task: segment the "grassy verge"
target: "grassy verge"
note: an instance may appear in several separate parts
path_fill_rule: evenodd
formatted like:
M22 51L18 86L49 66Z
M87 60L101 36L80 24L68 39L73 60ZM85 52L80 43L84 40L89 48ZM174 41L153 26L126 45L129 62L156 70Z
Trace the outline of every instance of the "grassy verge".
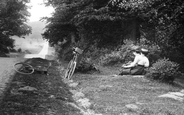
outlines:
M4 96L0 103L0 115L80 115L80 111L70 105L66 103L73 102L72 95L69 91L69 87L65 84L64 84L57 68L57 63L51 61L52 65L49 69L48 72L49 75L44 74L36 73L29 75L24 75L16 73L12 80L8 85L4 93ZM45 66L45 64L49 61L45 60L35 59L27 60L27 62L30 63L35 66Z
M76 73L73 78L74 78L74 81L78 81L80 85L76 88L81 91L90 99L93 104L92 109L99 113L101 113L104 115L182 115L184 112L184 103L168 98L161 98L157 96L173 91L173 92L177 91L176 92L181 90L181 87L177 87L172 85L151 81L145 78L138 78L131 76L119 76L115 77L111 76L113 73L117 73L117 68L103 68L103 74L99 75L100 74L80 74ZM129 105L133 105L132 107L128 107Z

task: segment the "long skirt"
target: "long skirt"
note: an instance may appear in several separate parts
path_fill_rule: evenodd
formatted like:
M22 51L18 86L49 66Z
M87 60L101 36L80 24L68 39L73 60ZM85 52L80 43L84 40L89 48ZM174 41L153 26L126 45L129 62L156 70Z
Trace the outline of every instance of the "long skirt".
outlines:
M145 67L141 65L137 65L137 66L130 68L123 68L120 73L119 75L144 75L145 73Z

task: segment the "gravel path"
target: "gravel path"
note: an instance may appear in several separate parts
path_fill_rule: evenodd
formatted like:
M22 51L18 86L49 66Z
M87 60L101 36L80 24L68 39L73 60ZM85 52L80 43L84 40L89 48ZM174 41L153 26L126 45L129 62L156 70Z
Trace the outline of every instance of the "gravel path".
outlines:
M0 96L2 95L4 88L5 90L6 85L14 74L15 74L15 72L13 68L13 64L17 62L23 61L26 60L20 57L10 57L4 58L0 57Z

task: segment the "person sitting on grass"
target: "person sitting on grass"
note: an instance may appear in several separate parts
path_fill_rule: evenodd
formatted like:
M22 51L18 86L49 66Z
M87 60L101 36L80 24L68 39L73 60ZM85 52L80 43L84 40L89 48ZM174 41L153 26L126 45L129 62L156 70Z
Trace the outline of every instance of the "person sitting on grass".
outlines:
M120 73L118 74L121 75L141 75L145 74L145 68L148 68L150 63L149 64L149 60L146 56L146 55L148 52L148 50L142 48L139 48L135 49L132 51L135 57L133 62L127 64L123 64L122 67L122 69Z

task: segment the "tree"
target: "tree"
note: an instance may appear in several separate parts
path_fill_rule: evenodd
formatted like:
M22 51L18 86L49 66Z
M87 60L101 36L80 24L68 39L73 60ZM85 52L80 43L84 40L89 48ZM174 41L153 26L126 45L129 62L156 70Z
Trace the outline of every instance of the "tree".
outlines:
M88 39L85 41L89 41L93 40L98 41L102 43L104 42L111 41L118 42L125 38L125 37L122 36L132 35L131 39L135 40L135 41L140 38L140 24L141 18L143 19L143 17L141 17L138 14L143 8L147 7L147 6L152 3L144 2L136 2L141 0L134 1L108 0L104 0L100 1L96 0L78 0L80 1L72 0L68 1L64 0L59 1L57 0L48 0L47 5L52 5L56 9L54 14L53 17L52 17L48 19L49 25L46 27L47 29L45 33L45 38L48 38L51 42L56 41L59 39L56 35L61 35L60 37L62 40L62 32L64 37L66 34L71 32L71 30L78 34L79 38L82 39ZM70 30L68 32L64 31L66 30ZM123 3L124 1L124 5L120 5ZM48 35L53 35L49 37ZM109 33L110 31L111 35Z
M134 40L138 42L141 37L156 43L165 51L163 54L168 56L171 51L175 51L179 52L183 55L183 30L183 20L184 4L182 0L177 0L177 2L174 0L137 0L68 0L48 0L47 5L51 5L55 8L55 12L52 18L48 18L48 25L44 34L46 39L48 39L55 44L59 40L71 34L69 33L74 33L76 39L85 43L90 43L85 46L93 45L96 41L98 44L98 46L109 46L114 45L116 48L118 43L123 44L122 40L127 38ZM69 36L68 39L72 39Z
M183 56L184 58L184 53L183 48L184 44L184 36L183 32L184 28L184 4L182 0L176 0L178 1L172 0L166 0L168 1L162 0L150 0L149 2L144 0L113 0L116 7L117 6L121 9L125 9L127 5L126 4L125 2L136 1L142 2L142 3L146 2L149 3L144 5L147 7L142 7L142 10L138 5L134 10L134 11L138 11L137 14L141 20L143 20L140 24L140 29L143 34L145 37L146 38L155 42L161 47L162 51L162 55L165 57L169 57L170 59L179 63L184 66Z
M30 1L28 0L1 0L0 3L3 5L0 8L0 44L0 51L2 52L7 51L8 48L13 48L14 44L13 46L14 40L10 38L12 37L10 36L18 36L20 37L29 34L31 31L31 27L26 24L27 20L27 17L30 16L29 12L27 11L28 7L26 4Z

